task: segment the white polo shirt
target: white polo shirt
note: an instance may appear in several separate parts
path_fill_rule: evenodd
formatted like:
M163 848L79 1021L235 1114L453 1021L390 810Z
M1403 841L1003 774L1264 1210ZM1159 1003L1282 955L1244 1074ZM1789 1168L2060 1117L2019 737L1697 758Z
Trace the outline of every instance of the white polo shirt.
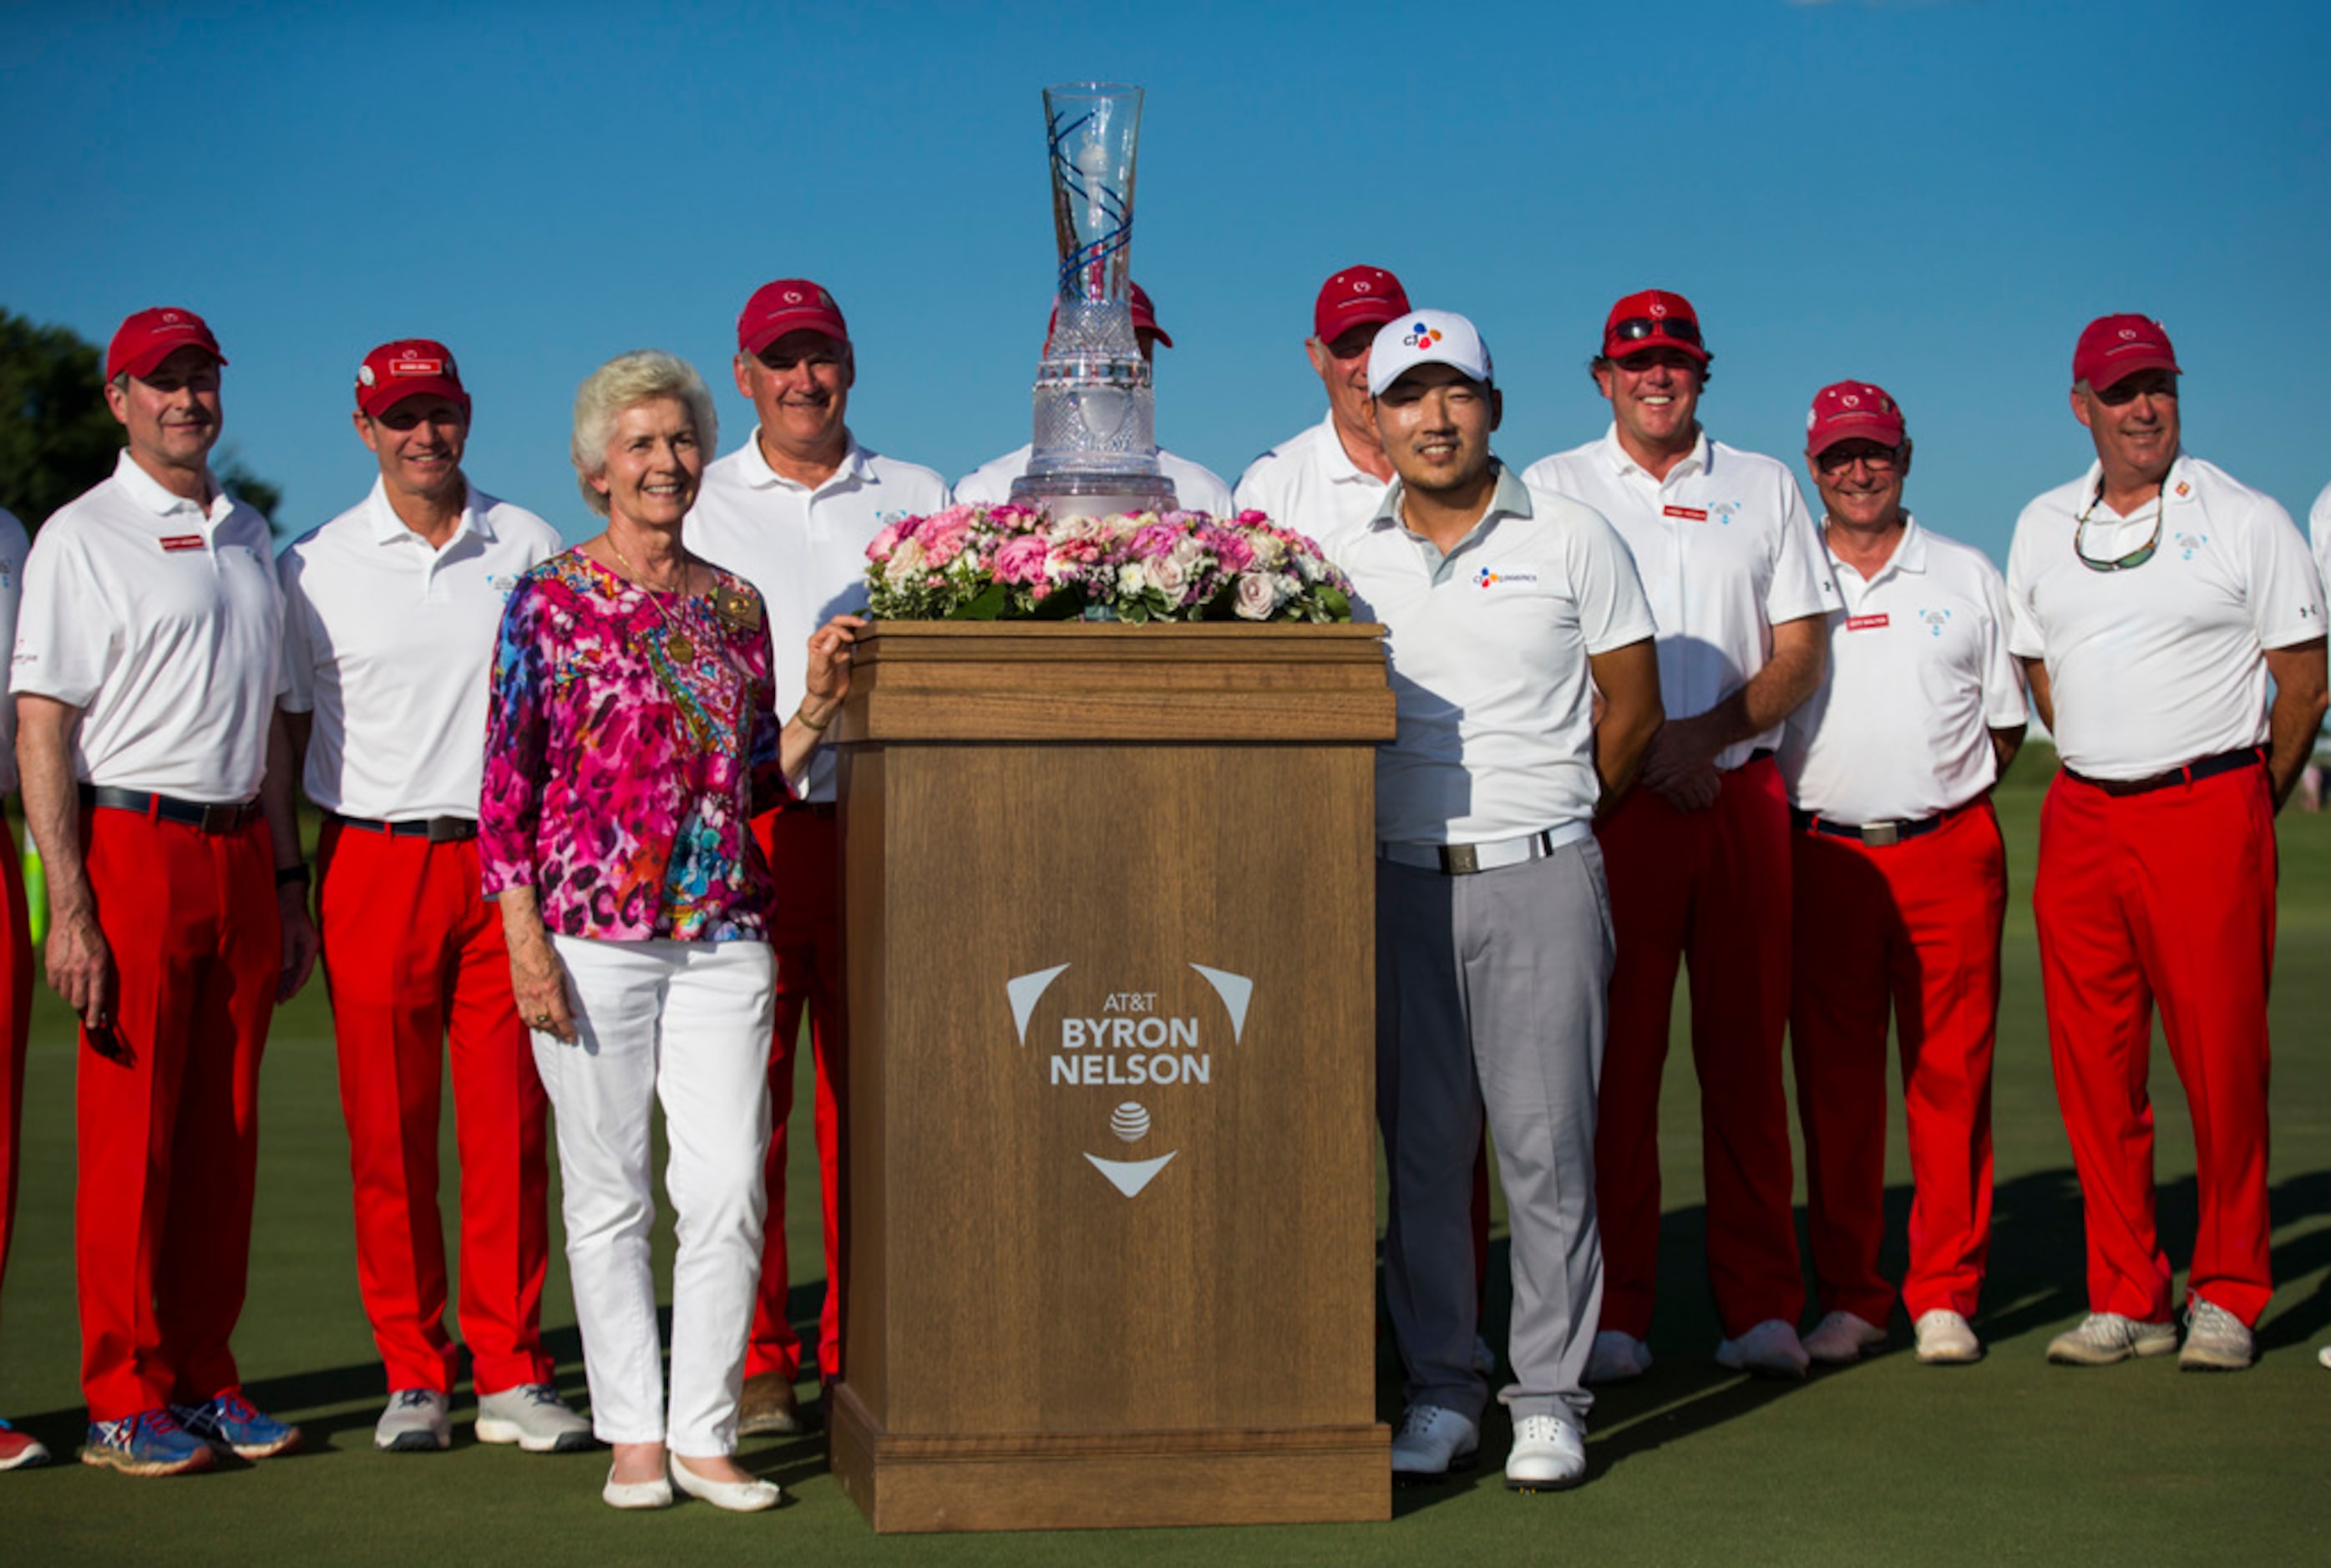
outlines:
M789 717L805 696L806 644L813 632L836 613L863 613L867 604L865 548L889 522L942 510L951 503L947 488L936 470L869 451L852 436L844 458L831 477L813 489L775 473L762 456L756 429L743 447L710 463L683 532L688 546L707 560L747 579L762 595L768 622L777 714ZM834 798L835 762L829 747L814 752L807 776L807 799L828 802Z
M1261 510L1276 524L1324 543L1331 535L1365 527L1378 510L1388 483L1359 469L1346 452L1330 413L1320 422L1255 458L1238 480L1234 499L1238 508Z
M23 587L24 572L29 549L29 537L20 519L5 508L0 508L0 644L13 648ZM14 746L16 717L14 701L0 701L0 795L14 790L19 784L19 774Z
M2305 542L2282 506L2207 462L2181 453L2166 475L2159 502L2147 501L2124 520L2098 499L2101 466L2032 500L2020 515L2007 565L2013 654L2043 660L2051 689L2054 737L2065 766L2097 779L2134 779L2268 740L2268 675L2262 652L2325 636L2325 596ZM2142 547L2159 524L2159 542L2152 556L2136 568L2101 572L2083 565L2074 551L2078 518L2095 502L2081 546L2092 560L2116 560Z
M1178 508L1221 517L1230 515L1233 509L1231 489L1225 481L1204 466L1161 448L1156 453L1161 471L1175 483ZM976 468L957 480L952 490L956 502L994 506L1008 502L1013 484L1026 471L1033 445L1024 445Z
M1600 441L1540 460L1524 473L1528 484L1580 500L1606 517L1631 549L1658 623L1658 652L1663 706L1670 720L1703 714L1745 686L1770 660L1773 625L1835 610L1840 603L1817 533L1791 470L1774 460L1712 442L1704 433L1661 482L1635 462L1620 443L1614 424ZM1737 767L1756 749L1778 746L1779 726L1726 748L1714 761L1718 770Z
M87 784L157 793L208 804L247 802L258 795L280 671L280 600L268 523L256 510L221 493L208 507L171 495L123 451L113 476L60 509L44 525L26 563L10 689L48 697L83 710L74 750L75 775Z
M378 480L364 501L293 542L277 563L284 597L285 710L315 714L304 769L306 794L319 807L362 819L401 821L478 814L491 670L504 603L521 574L566 547L557 530L538 516L470 488L455 532L436 550L396 517Z
M1333 557L1355 587L1355 618L1384 622L1397 714L1397 738L1376 750L1377 837L1389 842L1487 843L1549 830L1580 838L1589 832L1601 788L1593 761L1592 689L1588 657L1651 638L1656 627L1634 567L1617 533L1589 508L1529 486L1500 464L1498 485L1485 517L1446 555L1400 520L1402 486L1393 483L1371 522L1337 537Z
M2008 614L2004 579L1986 556L1971 546L1927 532L1912 518L1889 559L1868 580L1832 552L1825 552L1845 606L1829 617L1829 656L1823 685L1787 720L1778 761L1793 805L1843 823L1916 821L1965 804L1991 787L1998 774L1990 730L2021 727L2028 719L2021 670L2008 651Z
M2331 486L2327 486L2317 497L2310 508L2309 527L2312 547L2319 576L2331 586Z

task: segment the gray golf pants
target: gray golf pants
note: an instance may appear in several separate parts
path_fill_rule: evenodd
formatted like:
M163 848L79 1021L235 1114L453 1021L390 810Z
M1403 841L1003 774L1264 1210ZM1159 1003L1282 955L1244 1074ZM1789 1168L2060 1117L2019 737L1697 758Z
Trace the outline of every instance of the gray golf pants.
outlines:
M1479 1421L1488 1391L1470 1357L1477 1332L1476 1269L1470 1221L1471 1174L1486 1107L1508 1211L1513 1297L1508 1358L1515 1379L1498 1395L1517 1417L1559 1412L1581 1419L1593 1403L1581 1381L1599 1316L1603 1279L1593 1183L1596 1104L1607 1023L1606 986L1615 951L1602 856L1591 837L1519 866L1460 877L1377 861L1376 1018L1377 1105L1390 1177L1390 1218L1384 1248L1388 1306L1404 1368L1406 1402L1438 1404Z

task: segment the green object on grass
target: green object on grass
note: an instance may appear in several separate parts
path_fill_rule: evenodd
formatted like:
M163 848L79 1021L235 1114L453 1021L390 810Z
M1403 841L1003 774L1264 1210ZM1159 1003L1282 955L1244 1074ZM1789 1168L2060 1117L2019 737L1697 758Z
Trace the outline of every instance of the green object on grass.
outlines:
M50 914L42 860L27 826L23 842L22 867L27 907L29 939L33 946L38 948L44 943L49 926Z

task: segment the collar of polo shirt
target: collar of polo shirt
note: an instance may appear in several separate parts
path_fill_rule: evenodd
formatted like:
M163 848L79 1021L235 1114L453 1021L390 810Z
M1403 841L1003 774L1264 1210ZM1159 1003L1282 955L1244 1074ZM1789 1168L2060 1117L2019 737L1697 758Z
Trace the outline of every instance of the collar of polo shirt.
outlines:
M757 426L743 447L743 477L747 484L758 489L782 484L799 489L812 489L778 473L769 464L761 446ZM873 481L876 477L868 461L869 452L845 426L846 447L843 458L830 477L811 492L821 491L847 479L861 485Z
M1865 580L1872 584L1896 570L1922 575L1928 568L1927 547L1923 531L1919 528L1912 513L1906 508L1903 513L1905 530L1896 547L1876 577ZM1846 559L1830 545L1827 536L1828 518L1824 516L1822 527L1824 550L1832 564L1842 565Z
M1606 432L1603 445L1604 456L1618 474L1641 473L1649 478L1649 471L1637 463L1620 441L1615 420ZM1707 471L1713 457L1711 439L1702 428L1697 432L1693 447L1669 473L1669 478L1689 471Z
M164 518L180 510L195 512L214 522L224 517L234 503L214 479L211 481L214 493L212 502L206 507L169 491L132 460L126 449L119 454L114 478L129 497L144 508Z
M396 513L385 496L385 481L376 477L366 501L366 513L375 544L393 544L401 538L421 538ZM490 544L496 537L490 523L479 504L479 491L465 479L465 492L462 511L453 532L447 540L445 548L467 535L473 534Z
M1493 456L1498 478L1489 504L1467 535L1468 539L1490 519L1503 516L1527 518L1535 515L1527 486L1518 472ZM1385 486L1384 493L1369 522L1370 528L1381 530L1394 527L1406 527L1400 508L1404 490L1404 482L1396 477Z

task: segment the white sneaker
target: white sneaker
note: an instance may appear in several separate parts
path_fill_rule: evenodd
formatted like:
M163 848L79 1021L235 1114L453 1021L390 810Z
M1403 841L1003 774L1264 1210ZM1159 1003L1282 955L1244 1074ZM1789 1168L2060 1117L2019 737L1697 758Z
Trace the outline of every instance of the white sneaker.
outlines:
M2178 1347L2174 1323L2155 1323L2110 1313L2091 1313L2076 1327L2054 1336L2047 1349L2047 1360L2059 1364L2098 1366L2111 1364L2133 1357L2148 1357L2168 1354Z
M593 1447L596 1443L589 1422L564 1403L551 1384L534 1383L480 1397L474 1431L479 1441L490 1444L515 1444L528 1453L571 1452Z
M2326 1345L2318 1351L2318 1362L2326 1368L2331 1368L2331 1345Z
M424 1388L393 1391L388 1405L376 1424L375 1448L385 1451L407 1452L444 1450L452 1445L446 1394Z
M1812 1362L1825 1364L1849 1364L1859 1361L1866 1352L1886 1343L1887 1330L1851 1312L1835 1311L1826 1314L1813 1330L1803 1337L1801 1346Z
M1808 1354L1792 1325L1776 1317L1757 1324L1736 1339L1722 1340L1715 1355L1719 1366L1774 1379L1803 1380L1809 1365Z
M1560 1490L1575 1487L1584 1478L1586 1464L1583 1436L1575 1425L1556 1414L1522 1416L1516 1421L1513 1445L1505 1467L1505 1480L1508 1489L1529 1492Z
M1643 1375L1653 1364L1647 1344L1622 1331L1601 1331L1595 1335L1582 1381L1589 1386L1628 1381Z
M1472 1369L1486 1378L1493 1376L1497 1371L1498 1363L1497 1354L1483 1335L1477 1335L1472 1354Z
M2179 1358L2180 1370L2235 1371L2247 1369L2256 1357L2252 1331L2229 1312L2196 1294L2188 1304L2186 1339Z
M1454 1467L1470 1464L1478 1454L1479 1424L1452 1410L1427 1403L1410 1406L1391 1445L1391 1468L1395 1478L1426 1479L1442 1478Z
M1925 1364L1969 1364L1983 1359L1984 1348L1964 1315L1946 1309L1936 1309L1921 1315L1915 1323L1916 1359Z

